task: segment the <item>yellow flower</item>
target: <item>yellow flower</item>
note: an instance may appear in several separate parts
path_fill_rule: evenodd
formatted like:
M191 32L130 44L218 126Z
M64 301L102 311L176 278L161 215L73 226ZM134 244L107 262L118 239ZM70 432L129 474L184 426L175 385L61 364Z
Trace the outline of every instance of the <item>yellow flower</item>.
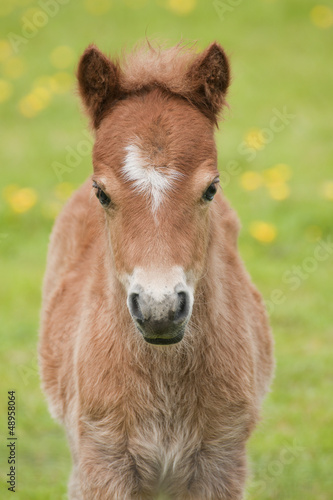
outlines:
M23 98L19 101L18 107L22 115L28 118L31 118L37 115L41 110L45 108L47 101L45 94L43 95L39 88L38 92L33 92L29 94Z
M64 72L60 72L53 75L53 79L55 86L55 92L61 94L62 94L66 93L72 89L73 83L73 77L71 74Z
M50 56L50 59L54 67L58 69L64 69L68 67L75 61L76 57L74 50L71 47L67 46L57 46L52 52Z
M3 61L12 55L12 48L10 44L7 40L0 40L0 61Z
M273 167L263 170L263 176L264 182L267 187L269 191L271 198L277 200L283 200L290 196L290 189L286 182L288 180L289 180L292 174L291 170L289 166L285 164L278 164Z
M31 92L20 100L18 104L18 108L23 116L30 118L35 116L49 104L51 97L51 92L46 87L40 86L35 86Z
M64 182L59 184L55 187L55 194L58 199L62 201L66 201L71 195L73 192L74 188L72 184L68 182Z
M332 200L333 202L333 181L326 181L322 186L322 191L323 197L329 200Z
M52 201L42 206L42 214L47 218L54 220L63 208L62 204L58 201Z
M268 186L273 184L286 182L286 181L290 179L291 175L291 170L289 166L285 164L278 164L273 167L264 170L263 173L264 180L265 182Z
M290 189L288 185L283 182L279 182L281 183L277 183L269 185L268 188L271 198L275 200L283 200L289 197L290 193Z
M10 191L12 192L7 193L7 200L10 206L14 212L18 213L22 213L26 212L32 208L36 204L37 200L37 194L35 190L31 188L22 188L18 189Z
M319 28L323 29L327 29L333 25L333 11L330 7L323 5L318 5L314 7L313 7L310 13L311 21L312 19L313 24Z
M322 229L318 226L313 225L307 227L305 233L307 239L312 242L318 241L322 236Z
M34 88L39 87L43 87L50 91L50 93L58 91L57 90L58 86L57 82L55 78L47 75L43 75L34 80L34 84L33 82Z
M2 193L4 199L8 202L13 194L19 189L19 186L15 184L10 184L3 188Z
M27 18L30 22L34 22L32 20L39 14L40 16L41 9L36 7L37 6L32 6L30 7L24 11L21 17L21 22L24 23L24 19Z
M111 0L85 0L84 6L88 13L97 16L102 15L109 11L111 7Z
M241 175L240 181L243 188L248 191L255 190L261 186L262 184L262 178L260 174L260 173L252 171L248 171Z
M276 228L273 224L261 221L254 221L250 224L249 231L252 237L256 239L262 243L270 243L276 238L277 232Z
M5 101L9 99L11 96L13 92L13 88L11 83L3 79L0 79L0 103Z
M259 150L263 149L265 142L261 129L255 128L251 128L247 133L244 138L246 145L250 148L257 150Z
M3 67L3 72L6 77L15 79L20 77L25 71L26 66L24 61L22 58L18 57L14 57L9 59L8 59L4 62Z
M44 108L45 107L49 104L49 102L51 97L51 93L50 92L47 88L41 86L39 87L35 87L32 93L35 96L40 100Z
M179 15L186 15L188 14L195 9L196 5L196 0L168 0L167 6L170 10Z

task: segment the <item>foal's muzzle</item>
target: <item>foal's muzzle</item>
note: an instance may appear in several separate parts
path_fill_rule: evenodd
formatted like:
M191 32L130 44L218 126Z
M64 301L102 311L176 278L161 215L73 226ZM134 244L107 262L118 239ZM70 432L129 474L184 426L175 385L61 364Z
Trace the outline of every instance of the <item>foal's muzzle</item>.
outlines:
M172 293L166 293L157 300L152 293L145 292L142 287L138 286L128 295L128 306L132 317L138 329L148 343L158 345L165 345L174 344L181 341L184 335L186 325L191 313L191 298L189 293L181 284L177 285Z

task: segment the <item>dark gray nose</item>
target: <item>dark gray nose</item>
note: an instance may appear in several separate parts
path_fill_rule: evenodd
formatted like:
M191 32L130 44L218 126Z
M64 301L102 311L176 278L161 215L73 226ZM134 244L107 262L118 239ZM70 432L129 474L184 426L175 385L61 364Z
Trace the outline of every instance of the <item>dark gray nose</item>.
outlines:
M147 342L155 344L169 344L178 342L183 338L186 320L188 318L190 310L190 298L188 292L184 291L176 291L171 294L166 294L161 301L155 301L151 295L141 290L136 293L131 293L128 298L128 306L133 319Z

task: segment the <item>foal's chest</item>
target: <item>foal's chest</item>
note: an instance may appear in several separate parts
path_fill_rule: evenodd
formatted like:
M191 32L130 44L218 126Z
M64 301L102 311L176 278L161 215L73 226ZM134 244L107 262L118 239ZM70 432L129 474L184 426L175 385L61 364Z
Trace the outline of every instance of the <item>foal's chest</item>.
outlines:
M196 430L189 427L186 421L179 422L171 424L164 420L164 422L151 421L136 430L135 434L129 440L129 450L133 457L139 475L143 483L149 488L160 490L161 489L168 489L168 485L177 482L186 480L186 476L192 474L191 470L193 465L193 456L200 443L198 434Z
M199 417L200 412L197 407L197 386L195 391L191 383L186 389L180 380L170 382L170 378L167 384L165 379L157 384L159 391L154 383L145 394L146 398L138 398L128 410L135 412L136 418L132 423L128 436L128 451L132 456L138 471L138 475L146 482L156 486L163 486L165 482L172 481L179 475L179 471L187 469L190 461L193 465L193 455L200 445L202 438L200 430L203 426L203 421Z

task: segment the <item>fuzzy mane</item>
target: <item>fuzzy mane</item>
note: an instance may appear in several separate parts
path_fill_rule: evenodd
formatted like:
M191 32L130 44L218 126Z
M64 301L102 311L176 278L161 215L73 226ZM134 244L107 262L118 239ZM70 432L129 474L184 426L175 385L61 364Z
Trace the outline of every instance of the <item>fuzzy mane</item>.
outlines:
M165 48L155 42L154 47L151 42L147 40L135 47L133 51L123 55L123 61L121 65L122 71L122 75L121 82L124 89L129 93L137 92L144 88L155 86L159 86L165 88L174 93L181 94L190 92L186 85L192 82L186 82L187 78L187 73L196 56L195 44L186 44L180 43L170 48Z
M191 102L193 102L193 96L198 86L198 79L193 77L191 68L198 56L196 49L196 42L187 44L180 42L176 45L170 48L166 48L156 42L151 42L147 40L135 46L133 51L123 55L123 60L121 64L120 82L122 87L126 93L130 94L139 92L144 89L148 89L156 86L164 89L170 92L181 96ZM223 102L215 103L220 107L226 104L223 98ZM215 80L222 75L214 75ZM219 71L223 72L222 66ZM199 103L205 107L204 103ZM206 109L206 115L209 109Z
M147 40L137 45L130 53L123 53L121 59L111 59L103 54L93 45L89 46L83 55L79 65L78 76L80 93L89 112L92 116L96 127L107 111L116 101L124 99L129 95L155 87L159 87L171 93L182 97L202 111L216 125L221 109L225 103L225 98L230 80L230 73L228 59L220 45L214 42L204 52L196 53L196 43L186 44L181 42L170 48L165 48L157 43Z

